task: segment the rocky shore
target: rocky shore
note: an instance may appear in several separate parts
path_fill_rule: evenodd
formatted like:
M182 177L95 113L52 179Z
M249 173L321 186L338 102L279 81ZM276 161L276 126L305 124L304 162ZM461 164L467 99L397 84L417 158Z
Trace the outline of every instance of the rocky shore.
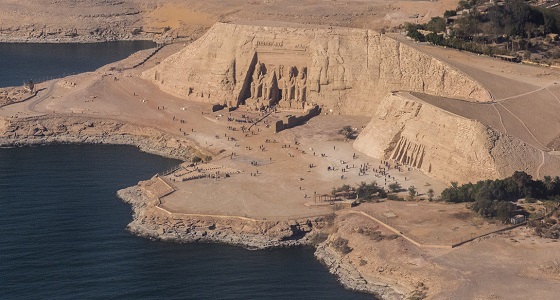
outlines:
M121 41L146 41L163 42L167 43L183 41L191 41L200 35L200 33L195 33L191 36L186 36L174 34L141 32L135 33L120 31L114 31L108 30L98 34L93 34L73 35L71 31L64 31L61 29L54 33L47 34L42 31L37 32L34 30L27 32L21 32L17 29L13 31L0 28L0 43L4 43L53 44L62 44L66 43L70 44L114 42Z
M164 240L189 243L195 242L212 243L221 243L246 247L252 249L268 249L278 247L290 247L306 245L310 244L310 238L318 229L327 226L328 220L324 217L295 220L259 220L238 217L172 214L162 209L157 206L159 199L148 190L156 178L141 182L136 186L117 191L117 195L132 207L133 213L133 221L128 225L128 229L137 235Z
M64 115L44 115L46 116L12 119L0 119L0 147L13 147L55 144L107 144L136 146L142 151L166 157L187 161L194 155L203 156L211 155L191 141L179 139L155 129L137 126L125 122L103 118L89 117L80 117Z
M372 294L381 299L404 299L412 294L404 295L387 284L375 281L370 278L366 279L355 266L337 246L334 241L337 234L330 234L337 230L335 225L337 214L317 217L292 220L260 220L241 217L216 216L189 214L172 214L158 206L159 200L152 187L159 178L155 177L134 186L120 190L116 193L123 201L131 205L133 213L133 220L128 226L128 230L137 235L149 238L184 243L218 243L234 245L254 249L269 249L279 247L312 246L316 248L315 255L317 259L327 267L332 274L336 276L341 284L348 289Z
M342 285L349 289L373 294L383 299L404 299L403 295L393 290L391 286L366 279L351 261L333 245L333 232L337 231L336 219L339 217L334 213L324 216L291 220L269 220L230 216L213 216L178 214L172 214L160 208L158 194L149 188L158 177L154 177L137 185L117 191L117 195L132 207L133 220L128 226L129 231L140 236L167 241L186 243L221 243L245 247L251 249L269 249L279 247L311 246L316 247L315 255L339 280ZM136 146L142 151L184 161L196 156L212 155L190 141L178 139L155 129L137 126L121 121L103 118L54 115L13 119L0 119L0 147L14 147L56 144L107 144Z
M38 43L42 44L51 43L96 43L116 41L151 41L155 38L151 35L142 35L120 34L114 34L103 36L78 36L76 37L64 35L46 36L41 35L37 36L27 35L29 36L23 36L15 34L7 34L5 35L0 35L0 43Z
M361 292L373 294L381 299L404 299L405 296L396 291L390 285L366 279L347 258L331 246L330 242L323 242L317 246L315 253L316 258L324 264L328 268L330 273L336 276L341 284L348 289Z

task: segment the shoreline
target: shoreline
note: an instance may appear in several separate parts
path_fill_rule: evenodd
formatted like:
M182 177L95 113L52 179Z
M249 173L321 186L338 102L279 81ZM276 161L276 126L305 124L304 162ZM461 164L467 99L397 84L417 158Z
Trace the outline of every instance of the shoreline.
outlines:
M101 38L93 36L91 37L65 37L41 38L22 36L4 36L0 35L0 43L7 44L90 44L112 42L122 42L147 41L157 43L164 43L168 44L172 43L191 42L198 37L186 36L176 37L160 36L156 36L153 34L140 34L133 36L110 36Z
M71 76L52 83L37 99L5 108L0 119L0 147L16 147L53 144L97 144L132 145L145 152L186 161L203 161L208 164L194 167L186 163L118 192L118 197L130 204L133 218L126 228L133 234L147 238L184 243L221 243L253 249L306 246L315 247L315 256L345 288L374 295L380 299L438 299L445 298L490 299L498 295L512 295L509 284L542 286L541 299L553 294L552 283L560 278L549 266L557 265L557 258L549 253L558 249L547 241L534 238L528 228L490 235L454 249L449 246L478 232L487 232L497 226L475 216L461 204L383 201L379 203L364 203L354 208L309 205L311 192L328 195L331 185L341 184L356 185L365 180L376 180L379 176L361 177L354 165L379 165L383 164L338 136L340 128L346 125L363 129L370 119L364 117L320 116L296 129L275 134L258 125L254 134L243 133L238 127L258 114L242 111L208 113L213 108L208 101L192 101L167 94L147 79L145 70L151 70L182 47L177 44L165 48L139 69L125 68L136 64L148 55L148 50L90 73ZM393 170L388 178L424 189L439 187L440 183L415 170ZM341 170L346 163L349 176L324 171L339 165ZM501 278L493 278L492 273L507 270ZM272 117L271 122L284 118L281 113ZM320 157L307 150L325 154ZM498 254L504 259L495 261ZM516 257L525 258L521 263ZM420 245L436 245L428 248Z
M0 137L0 147L19 147L55 144L95 144L128 145L137 147L140 151L165 157L185 161L192 157L192 154L200 151L198 147L188 140L180 140L156 129L133 125L127 122L113 120L105 118L66 116L48 116L43 116L14 119L3 121L8 124L0 124L0 129L4 128L4 135ZM174 141L172 146L168 141ZM86 131L94 131L87 134Z
M121 42L144 41L149 41L154 42L158 39L149 37L129 38L119 38L111 39L113 38L101 39L83 39L69 38L43 39L31 38L33 39L25 38L6 38L0 37L0 43L7 44L90 44L112 42Z
M314 255L337 279L341 285L350 290L371 294L382 299L404 299L405 295L395 290L388 284L365 279L358 270L335 249L331 245L332 240L330 232L336 229L335 220L336 214L292 220L241 220L237 217L227 216L220 218L175 216L171 213L166 213L157 206L157 199L145 187L154 177L133 186L117 191L117 196L123 201L131 205L133 220L127 227L128 231L142 237L182 243L212 243L225 244L260 250L306 246L315 247ZM0 124L0 129L4 128L4 135L0 137L0 148L63 144L96 144L129 145L137 147L140 151L185 161L201 150L186 140L181 140L155 129L132 125L126 122L102 118L62 116L44 116L7 120L9 124ZM172 148L165 142L170 139L176 140ZM84 131L95 129L96 133L89 133Z
M154 177L150 180L142 181L137 185L117 191L117 196L124 202L130 205L133 213L133 221L127 225L127 230L136 235L153 239L183 243L209 243L224 244L242 247L252 250L264 250L276 248L307 247L313 247L315 258L324 265L343 287L352 291L370 294L380 299L403 299L417 292L407 293L403 289L394 287L386 283L373 281L363 276L358 269L333 246L333 239L331 232L336 230L335 222L338 217L334 212L330 215L296 219L288 219L280 221L248 219L235 216L205 217L178 216L168 212L163 212L157 204L159 200L155 192L150 192L150 187L158 177Z

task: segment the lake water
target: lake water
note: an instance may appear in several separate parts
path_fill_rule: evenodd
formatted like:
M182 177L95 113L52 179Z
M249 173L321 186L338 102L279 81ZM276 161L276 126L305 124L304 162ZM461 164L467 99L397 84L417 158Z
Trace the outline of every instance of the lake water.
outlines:
M142 153L133 147L88 145L59 145L28 148L0 149L0 299L373 299L368 295L346 291L313 256L313 249L303 248L251 251L238 247L207 244L179 244L151 240L135 236L126 231L126 225L132 220L130 207L114 195L118 189L130 186L176 164L176 161ZM48 76L56 76L62 68L50 57L51 65L34 66L43 69L33 71ZM29 74L22 70L3 67L0 71L0 86L13 85L4 80L14 73ZM0 44L0 55L8 47L14 56L18 52L34 52L27 48L36 45L19 45L20 49ZM53 55L60 58L73 55L73 45L66 45ZM93 57L101 52L81 49L82 53L90 53ZM111 60L106 57L98 59L106 63L118 58L111 55ZM69 71L83 71L75 64ZM104 52L98 44L87 45ZM100 66L92 63L88 66L94 69ZM60 45L40 45L46 47Z
M136 148L124 146L71 145L0 149L0 299L286 299L372 299L366 295L344 290L321 264L314 259L312 249L304 248L251 251L238 247L208 244L181 244L157 241L135 236L126 231L126 226L131 220L131 207L119 200L114 193L119 189L133 185L157 172L176 165L177 161L139 152Z
M144 41L126 41L124 42L114 42L87 44L20 44L0 43L0 59L2 63L0 69L0 87L19 86L31 79L36 82L45 81L54 77L92 71L106 64L120 60L139 50L155 47L154 42Z

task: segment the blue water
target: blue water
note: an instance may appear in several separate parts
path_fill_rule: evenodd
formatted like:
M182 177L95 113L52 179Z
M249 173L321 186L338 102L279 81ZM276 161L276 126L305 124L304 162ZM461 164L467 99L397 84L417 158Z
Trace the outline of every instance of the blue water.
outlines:
M314 258L312 249L305 248L252 251L237 247L206 244L180 244L150 240L132 235L124 229L131 220L131 208L114 196L117 190L134 184L174 165L178 162L139 152L136 148L123 146L63 145L29 148L0 149L0 299L372 299L367 295L346 291Z
M154 42L144 41L127 41L125 42L112 42L88 44L20 44L0 43L0 87L19 86L30 79L36 82L45 81L56 77L90 71L94 70L106 64L120 60L139 50L155 47Z
M155 173L176 165L176 161L142 153L132 146L60 145L29 148L0 149L0 299L148 299L371 299L371 296L345 290L313 256L313 249L304 248L251 251L239 247L205 244L181 244L156 241L135 236L126 231L126 225L132 220L130 207L115 196L117 190L149 178ZM19 85L25 80L93 70L105 64L127 56L137 50L150 47L150 43L125 43L77 45L0 44L0 86Z

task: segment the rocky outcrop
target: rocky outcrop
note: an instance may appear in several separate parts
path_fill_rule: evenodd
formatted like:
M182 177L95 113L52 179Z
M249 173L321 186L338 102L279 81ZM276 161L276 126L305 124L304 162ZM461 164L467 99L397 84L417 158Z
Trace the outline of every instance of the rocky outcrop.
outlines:
M374 294L382 299L403 299L415 293L416 289L397 284L398 278L388 276L377 278L370 276L363 276L360 268L352 258L355 254L341 253L333 241L342 235L338 232L338 226L346 227L350 226L343 221L339 224L335 224L339 218L334 214L317 217L293 220L268 220L231 216L214 216L208 215L171 213L159 207L159 199L157 189L159 178L155 177L151 179L140 182L135 186L123 189L117 192L118 197L131 205L133 212L133 220L128 226L128 230L135 234L145 237L169 241L192 243L222 243L245 247L252 249L268 249L278 247L289 247L307 245L317 246L315 256L337 277L342 285L349 289ZM369 260L373 261L373 254ZM397 275L402 276L403 272Z
M379 282L367 281L348 258L332 247L328 242L324 242L317 247L315 253L316 258L324 264L328 268L330 273L336 276L341 284L351 290L373 294L382 299L405 299L405 296L395 291L394 288L386 284Z
M429 104L407 93L394 93L384 99L375 115L354 143L354 148L371 156L387 160L393 160L408 166L419 169L432 176L446 182L454 181L465 182L507 177L517 170L522 170L537 177L537 167L541 160L541 151L515 138L499 132L477 121L456 115Z
M28 90L22 87L10 87L6 88L0 88L0 108L11 104L24 101L33 97L35 93L32 93Z
M357 115L373 115L381 99L391 90L406 90L464 99L470 101L489 101L492 97L479 83L445 63L374 31L348 28L311 28L267 27L218 23L199 39L152 69L144 72L143 76L155 82L164 91L183 98L207 102L233 105L260 102L266 105L272 103L291 108L301 108L308 104L317 104L335 112Z
M146 152L172 158L183 160L189 160L194 153L210 154L190 141L179 139L152 128L136 126L120 121L108 119L100 119L92 117L83 117L54 115L19 119L0 119L0 147L13 147L31 145L76 143L93 144L133 145Z
M117 191L118 196L133 207L133 221L128 225L128 229L134 233L146 237L183 242L221 243L242 246L254 249L267 249L277 247L290 247L310 244L310 237L329 224L329 219L324 217L318 217L296 220L259 220L241 217L229 216L216 216L189 214L172 214L158 206L159 199L150 192L150 186L158 179L154 178L147 181L141 182L136 186Z

